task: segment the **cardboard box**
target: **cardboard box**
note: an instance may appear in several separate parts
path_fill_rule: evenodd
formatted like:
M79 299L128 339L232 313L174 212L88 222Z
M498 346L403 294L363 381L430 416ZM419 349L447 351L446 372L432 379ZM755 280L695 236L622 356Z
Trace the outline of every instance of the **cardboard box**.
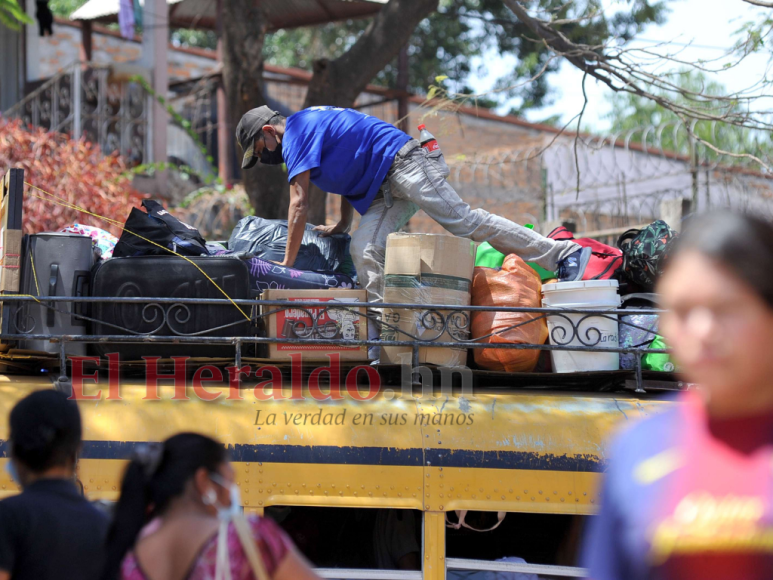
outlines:
M448 235L392 233L388 236L386 252L384 302L433 305L469 305L471 286L475 257L475 245L471 240ZM382 320L398 329L382 325L381 340L409 340L411 335L426 339L432 339L438 336L439 330L431 327L432 315L425 310L393 309L384 308ZM465 365L467 360L467 348L442 348L422 347L419 352L419 363L446 366ZM409 363L412 351L411 347L381 347L381 363ZM454 330L455 337L465 339L469 337L469 312L466 316L461 314L451 318L467 328ZM456 342L447 329L436 339L440 342ZM455 311L441 311L442 316L446 318Z
M0 232L0 291L4 293L18 293L20 288L20 277L21 255L22 238L23 234L21 230L9 229L2 229Z
M353 340L366 340L368 336L367 327L367 318L348 311L324 310L336 302L366 302L366 292L362 290L326 290L268 290L262 293L261 300L283 300L303 302L320 302L320 308L286 309L270 315L266 321L268 336L272 338L323 338ZM303 353L303 361L328 361L327 354L338 353L341 361L365 361L369 358L367 346L301 345L274 343L269 345L269 358L277 360L290 360L290 354ZM262 314L277 309L273 306L261 306ZM317 319L316 331L309 313ZM364 315L365 307L357 311Z

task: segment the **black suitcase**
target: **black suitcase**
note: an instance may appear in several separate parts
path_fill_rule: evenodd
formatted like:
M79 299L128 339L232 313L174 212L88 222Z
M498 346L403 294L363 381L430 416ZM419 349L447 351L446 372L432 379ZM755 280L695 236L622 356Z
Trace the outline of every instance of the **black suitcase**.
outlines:
M147 302L121 304L98 302L92 304L92 318L98 322L91 322L91 334L122 335L150 334L158 336L179 336L216 337L251 336L255 328L245 315L250 316L249 306L219 305L184 305L177 303L155 303L150 298L226 298L198 268L185 259L173 256L141 256L109 259L95 269L92 281L92 297L148 297ZM127 343L99 343L92 348L98 356L118 352L122 360L138 360L144 356L234 357L235 349L232 345ZM193 257L189 259L204 271L231 299L250 299L250 281L248 266L240 259L211 257ZM246 346L243 355L251 354Z
M22 253L23 257L20 290L22 294L37 296L78 297L88 297L88 289L94 257L91 237L67 233L49 233L25 236ZM34 334L47 334L55 336L86 334L86 321L77 315L86 316L88 311L85 303L49 302L24 302L21 307L15 320L16 331ZM21 349L59 353L60 345L46 340L28 340L19 342ZM86 344L81 342L69 342L66 348L67 355L82 356L86 355Z

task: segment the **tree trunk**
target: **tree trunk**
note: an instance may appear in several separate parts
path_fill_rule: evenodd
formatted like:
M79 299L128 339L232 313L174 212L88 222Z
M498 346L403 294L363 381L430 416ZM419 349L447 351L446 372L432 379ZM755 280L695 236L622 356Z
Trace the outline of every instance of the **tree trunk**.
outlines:
M309 84L303 108L323 105L351 107L370 81L392 60L409 40L418 23L437 9L438 0L390 0L380 11L351 49L335 60L320 59L314 62L312 79ZM312 186L309 203L309 221L324 224L325 218L326 193Z
M229 134L234 135L239 119L250 109L266 104L261 85L263 66L262 52L268 22L255 0L228 0L223 3L222 23L223 27L223 80L230 114L228 119L219 119L218 122L226 122L229 126ZM263 166L259 162L254 168L242 171L242 181L251 204L258 216L269 219L286 218L289 204L289 189L284 171L278 167ZM243 153L237 145L237 156L240 160Z

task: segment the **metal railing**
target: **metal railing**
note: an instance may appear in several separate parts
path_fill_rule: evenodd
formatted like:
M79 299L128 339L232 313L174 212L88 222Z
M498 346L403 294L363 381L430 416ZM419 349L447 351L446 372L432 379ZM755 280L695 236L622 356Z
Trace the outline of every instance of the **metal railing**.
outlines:
M82 63L76 62L66 67L4 113L8 117L21 119L25 124L41 128L48 132L57 132L69 134L75 139L84 138L90 142L98 144L105 154L119 153L131 166L148 162L150 130L149 121L150 96L140 84L112 79L110 66L96 63Z
M601 346L603 334L598 325L601 320L614 320L617 324L655 336L654 328L641 326L621 317L635 315L658 315L663 311L652 309L575 309L381 303L260 300L233 300L209 298L136 297L73 297L8 295L3 297L4 306L10 306L10 318L0 341L47 341L58 345L62 375L66 371L68 345L73 343L118 344L219 345L233 347L233 357L237 367L241 366L245 345L284 345L346 347L362 346L405 347L410 348L410 362L415 370L420 367L420 348L540 350L614 353L633 356L636 391L643 392L642 357L650 353L669 353L664 349L652 349L646 344ZM490 343L486 340L546 320L551 321L549 341L545 344L506 342ZM482 336L471 337L471 317L482 312L507 313L517 318L510 326ZM62 315L90 326L89 333L56 335L43 331L43 312ZM270 317L287 310L295 311L296 316L285 329L286 338L262 336L258 330ZM363 319L378 325L394 336L394 340L369 340L346 330L354 321ZM378 312L367 308L413 313L415 333L400 327L392 317L382 320ZM216 323L202 326L197 315L207 309L217 309ZM239 334L229 334L230 330L240 328ZM98 314L88 313L89 307Z

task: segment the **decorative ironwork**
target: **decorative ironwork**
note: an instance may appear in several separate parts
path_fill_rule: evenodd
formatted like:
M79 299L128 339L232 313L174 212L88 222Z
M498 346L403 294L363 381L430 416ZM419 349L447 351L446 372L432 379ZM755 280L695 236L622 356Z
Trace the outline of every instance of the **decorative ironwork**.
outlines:
M660 315L661 310L602 310L441 305L393 304L331 303L282 301L238 300L233 302L223 299L125 297L115 298L90 297L86 298L7 296L3 300L12 308L15 333L0 335L1 340L46 340L60 343L64 360L65 343L128 343L233 345L236 360L241 361L243 345L272 343L339 347L344 346L396 346L412 348L414 365L418 367L418 350L424 346L481 349L514 349L619 353L633 354L637 392L643 392L641 356L650 353L668 353L667 349L651 349L648 344L600 346L602 333L595 321L613 320L620 325L652 334L652 329L632 323L629 315ZM37 308L40 319L49 311L90 323L90 334L59 336L35 331L37 322L32 308ZM517 328L549 319L561 319L561 324L552 324L549 344L516 343L502 341L488 342L490 337L501 336ZM526 319L485 336L469 337L472 314L488 311L523 314ZM88 303L94 311L100 306L113 304L137 309L146 330L142 331L81 313ZM184 327L204 308L235 308L250 312L249 325L239 319L231 323L220 319L217 324L191 331ZM413 310L416 323L416 335L381 319L367 307ZM256 331L272 315L291 309L297 314L283 334L288 338L270 338ZM358 336L350 323L360 317L394 331L394 340L371 340ZM95 328L106 330L112 334L94 332ZM228 336L228 328L239 332Z
M438 342L445 336L450 336L457 344L475 348L499 348L498 345L481 342L487 339L548 318L561 318L567 324L554 327L550 337L552 346L563 347L577 340L585 347L591 348L599 345L601 332L598 327L586 324L589 320L600 319L614 320L617 324L648 332L653 330L619 319L619 315L657 315L663 311L652 309L620 310L605 310L438 305L428 308L424 305L408 304L317 303L313 302L210 299L184 298L156 298L134 297L110 298L90 297L86 298L7 296L2 300L14 304L13 325L20 338L35 332L37 319L30 312L30 305L80 320L108 327L130 336L159 336L160 330L167 329L169 337L198 336L204 338L208 334L243 324L243 321L215 325L193 332L186 332L178 327L189 323L194 315L192 308L219 306L230 307L237 305L244 311L251 311L250 320L253 325L285 310L292 310L303 315L292 322L292 331L298 338L328 340L332 345L341 342L385 344L378 341L339 338L346 323L358 318L364 318L395 331L405 340L424 346ZM154 326L149 330L140 332L133 328L83 314L76 308L62 309L61 304L87 304L93 306L101 303L131 305L139 307L142 322ZM471 313L489 311L529 315L528 319L486 335L470 338ZM420 332L414 334L384 320L367 310L367 306L414 311ZM503 348L545 348L551 345L533 344L515 345L503 344ZM627 352L641 350L639 346L628 348L603 347L607 351ZM264 339L269 342L280 342L284 339ZM103 334L93 334L95 340L103 338ZM576 320L569 315L581 315Z
M148 162L149 141L148 112L150 97L140 84L113 80L109 66L92 63L74 63L61 71L4 113L8 117L20 118L27 125L40 127L49 132L66 133L77 139L82 137L99 145L105 154L118 153L126 159L131 166Z

